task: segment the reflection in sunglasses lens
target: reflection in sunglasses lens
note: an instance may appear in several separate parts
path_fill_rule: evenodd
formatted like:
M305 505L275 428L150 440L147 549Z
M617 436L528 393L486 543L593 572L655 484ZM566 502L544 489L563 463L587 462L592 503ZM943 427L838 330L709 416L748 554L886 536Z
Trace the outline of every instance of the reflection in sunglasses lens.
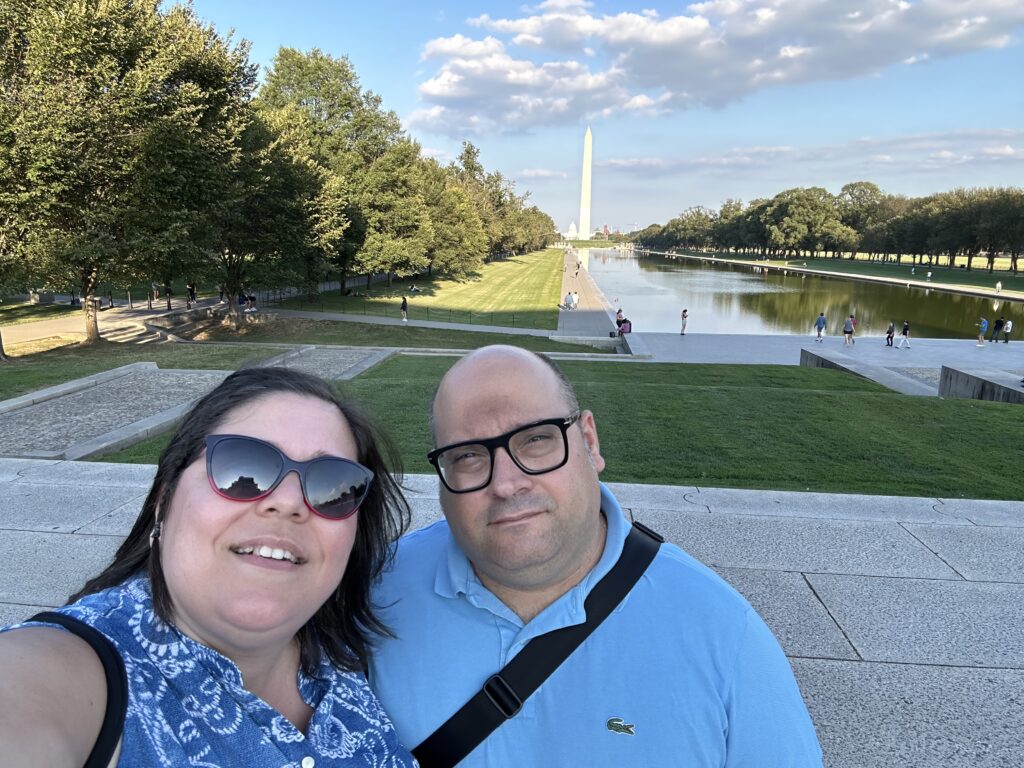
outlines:
M268 447L251 441L229 439L221 442L215 447L212 463L213 467L214 481L219 491L230 498L245 500L255 498L266 493L276 480L281 470L282 464L280 457Z
M308 502L321 514L328 517L337 518L346 516L352 512L367 490L367 479L358 467L335 459L325 459L314 463L306 470L306 490Z

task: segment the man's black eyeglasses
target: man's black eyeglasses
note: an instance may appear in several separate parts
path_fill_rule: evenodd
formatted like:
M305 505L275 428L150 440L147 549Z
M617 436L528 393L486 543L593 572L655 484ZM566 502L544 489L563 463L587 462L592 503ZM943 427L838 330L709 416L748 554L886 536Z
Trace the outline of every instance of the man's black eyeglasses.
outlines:
M538 475L553 471L565 465L568 458L568 444L567 429L581 417L578 412L567 417L542 420L522 426L496 437L465 441L438 448L428 453L427 458L434 467L444 486L452 493L469 493L486 487L491 482L494 460L494 451L503 447L518 468L528 475Z
M310 510L325 518L343 519L352 515L367 496L373 479L373 472L355 461L333 456L320 456L307 461L294 461L273 444L248 436L219 434L206 436L206 459L209 482L217 494L228 499L240 501L254 501L269 495L291 471L299 476L304 499Z

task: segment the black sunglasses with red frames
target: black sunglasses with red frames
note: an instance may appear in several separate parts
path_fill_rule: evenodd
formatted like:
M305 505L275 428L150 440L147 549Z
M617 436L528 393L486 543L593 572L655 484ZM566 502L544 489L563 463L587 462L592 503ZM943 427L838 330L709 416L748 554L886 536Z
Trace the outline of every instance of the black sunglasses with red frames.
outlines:
M491 482L496 448L503 448L520 470L529 475L541 475L558 469L568 462L568 428L579 420L581 413L575 412L568 416L537 421L516 428L496 437L463 441L438 448L426 454L428 461L432 464L445 487L452 493L467 493L483 489Z
M215 492L224 498L239 501L256 501L269 495L289 473L294 471L299 477L304 500L309 509L321 517L337 520L345 519L355 513L368 494L374 475L371 470L354 461L334 456L319 456L306 461L294 461L273 444L249 436L224 434L206 436L206 462L209 481Z

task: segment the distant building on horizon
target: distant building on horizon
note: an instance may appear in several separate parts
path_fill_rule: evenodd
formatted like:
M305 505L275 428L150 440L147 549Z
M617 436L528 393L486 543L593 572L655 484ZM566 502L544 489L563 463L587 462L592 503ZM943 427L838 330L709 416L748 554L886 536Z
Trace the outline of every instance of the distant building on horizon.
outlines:
M572 221L567 232L564 233L564 237L569 240L573 240L578 239L578 232L575 221Z

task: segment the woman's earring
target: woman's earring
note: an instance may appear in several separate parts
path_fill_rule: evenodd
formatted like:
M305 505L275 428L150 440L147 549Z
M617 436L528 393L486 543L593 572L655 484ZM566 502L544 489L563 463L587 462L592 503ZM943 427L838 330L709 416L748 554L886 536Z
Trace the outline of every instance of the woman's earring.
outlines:
M154 524L149 537L150 547L152 548L156 542L160 538L161 532L161 522L157 521Z

